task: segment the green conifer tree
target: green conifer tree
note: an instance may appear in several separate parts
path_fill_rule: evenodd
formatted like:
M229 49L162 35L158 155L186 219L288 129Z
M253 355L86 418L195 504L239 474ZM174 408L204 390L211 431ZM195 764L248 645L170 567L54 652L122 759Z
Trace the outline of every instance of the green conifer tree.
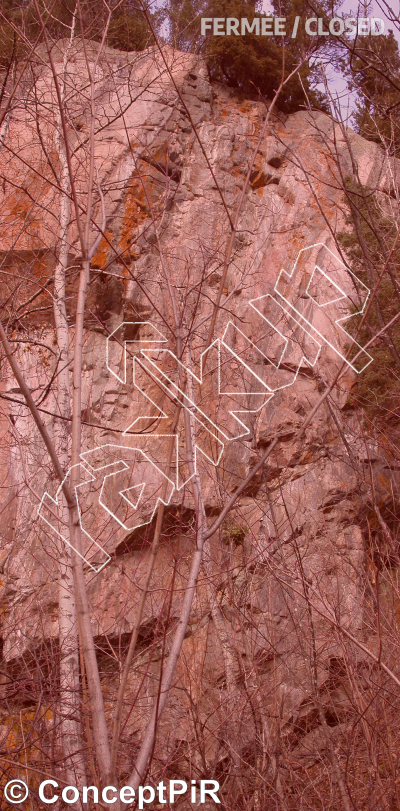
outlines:
M222 82L235 89L243 96L256 98L261 96L268 99L272 98L281 81L282 69L283 41L285 50L285 75L291 72L309 47L316 51L321 45L320 40L306 43L301 27L297 38L291 38L295 16L302 14L306 4L300 0L287 0L285 6L277 4L272 14L287 18L286 36L258 36L255 32L240 36L201 36L200 17L247 18L251 25L255 16L262 17L260 0L168 0L171 43L182 49L198 52L204 56L212 80ZM315 70L306 60L298 75L283 89L278 106L289 113L306 106L308 100L315 107L324 107L323 96L313 88Z
M366 138L385 145L397 156L400 151L400 56L398 44L392 30L386 36L372 36L358 41L355 49L350 54L348 66L349 85L350 89L357 92L356 110L354 116L356 130Z

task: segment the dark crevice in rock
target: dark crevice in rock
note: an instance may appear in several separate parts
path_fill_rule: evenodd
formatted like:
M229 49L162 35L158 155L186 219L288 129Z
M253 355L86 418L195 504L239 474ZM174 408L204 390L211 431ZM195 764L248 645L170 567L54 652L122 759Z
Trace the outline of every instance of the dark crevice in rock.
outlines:
M101 272L95 281L93 287L96 309L101 321L106 322L111 318L113 314L120 314L122 310L124 297L123 282L112 274Z
M195 511L189 508L181 509L180 507L170 506L165 509L160 542L166 541L174 537L185 535L195 527ZM150 523L134 530L116 547L114 554L116 558L144 549L150 545L153 539L156 520L156 514Z
M142 156L142 160L147 163L160 172L164 175L167 176L176 182L180 181L182 172L180 168L170 160L167 158L163 164L155 160L148 156Z
M27 651L20 656L6 661L2 660L0 667L0 694L2 701L22 707L37 706L39 700L54 696L59 687L58 671L60 654L58 640L51 639Z
M250 184L253 189L257 189L265 187L272 184L278 185L280 181L280 178L274 175L255 169L251 172L250 179Z
M8 661L0 660L0 697L3 703L22 708L37 707L39 701L50 699L58 693L60 687L59 676L60 651L58 638L42 644L31 650L25 651L21 656ZM118 635L101 635L94 638L97 659L101 676L106 676L119 672L120 664L126 655L130 641L131 631ZM142 652L152 645L157 644L162 640L166 630L166 619L158 616L149 619L140 626L136 648L138 653ZM175 621L171 617L169 623Z
M131 631L118 635L103 635L95 637L96 657L99 665L99 669L102 676L109 675L119 672L120 664L125 658L130 643L131 635ZM166 630L166 623L162 618L156 617L151 617L148 621L141 624L139 629L136 650L137 653L142 652L151 645L161 640Z
M282 156L273 156L268 160L268 164L273 168L275 169L279 169L283 163L284 159Z

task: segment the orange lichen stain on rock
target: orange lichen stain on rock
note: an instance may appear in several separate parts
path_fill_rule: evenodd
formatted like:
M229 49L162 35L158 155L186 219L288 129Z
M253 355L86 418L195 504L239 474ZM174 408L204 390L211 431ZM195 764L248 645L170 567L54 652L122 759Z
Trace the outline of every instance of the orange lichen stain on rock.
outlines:
M249 100L245 100L239 105L239 109L246 115L248 115L252 113L252 104Z
M152 150L151 155L152 160L158 162L161 166L165 166L167 161L169 157L169 146L168 141L164 141L164 142L154 149Z
M2 720L3 732L7 737L2 742L9 752L16 751L13 757L14 763L9 765L7 772L0 778L0 789L4 789L5 784L12 778L24 779L32 791L37 791L43 778L40 770L42 765L42 757L41 750L32 741L35 737L31 732L35 724L37 729L39 724L45 721L52 722L54 713L42 706L38 712L30 708L24 708L14 715ZM30 765L29 778L27 778L26 763ZM28 680L27 685L27 696L31 685Z
M131 242L132 233L148 216L148 203L142 182L137 176L133 176L128 182L125 200L124 211L121 228L119 247L119 251L123 257L128 253Z
M297 236L293 234L288 241L288 261L290 265L290 270L292 269L293 265L296 261L299 254L301 250L305 247L303 235L302 234Z
M41 209L35 204L42 201L42 195L38 196L35 186L31 183L29 189L24 188L16 189L3 200L2 205L2 237L5 240L3 244L5 249L22 249L27 243L30 249L37 249L41 247L40 236L41 228L43 224L35 213Z
M112 238L111 232L106 230L106 235L101 240L97 250L92 259L91 264L92 268L99 269L104 269L107 265L110 254L110 245Z

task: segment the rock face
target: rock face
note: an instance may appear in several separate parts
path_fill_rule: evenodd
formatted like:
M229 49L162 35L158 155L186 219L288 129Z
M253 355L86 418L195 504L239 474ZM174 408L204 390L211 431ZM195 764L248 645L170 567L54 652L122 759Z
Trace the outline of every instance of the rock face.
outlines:
M200 477L210 526L272 439L279 440L262 469L249 484L210 543L171 697L160 731L160 761L174 764L174 777L187 774L189 766L224 779L230 744L257 774L265 768L278 793L276 752L283 752L283 775L312 764L336 736L344 735L348 708L343 670L348 643L357 668L368 667L368 656L336 628L376 649L377 641L365 623L365 513L371 472L382 504L397 487L386 458L361 431L362 416L352 409L348 398L357 376L370 360L357 345L344 360L352 340L337 321L364 307L368 291L348 273L334 237L347 227L340 179L357 171L361 182L385 198L389 170L379 149L317 111L274 116L258 144L267 108L255 101L239 101L224 87L210 86L204 65L193 56L168 52L166 62L154 51L129 56L108 51L99 65L96 80L95 164L99 177L94 220L102 222L102 196L106 213L104 235L93 258L84 347L82 475L87 487L80 499L91 610L107 692L111 703L145 576L158 498L167 504L164 531L140 634L140 648L130 676L127 705L137 701L124 729L120 770L123 775L143 729L159 672L161 652L179 613L193 547L194 505L190 481L194 463ZM23 405L6 401L19 442L7 435L8 446L1 451L8 477L4 484L1 560L3 667L20 676L24 661L57 644L57 541L45 503L38 517L38 497L57 492L45 452ZM29 110L20 108L10 122L6 144L19 143L13 155L3 149L3 252L9 266L25 274L27 293L31 290L27 267L40 266L40 279L50 277L57 253L60 196L46 175L39 188L36 171L44 156ZM78 47L68 59L68 125L76 168L78 200L85 205L87 187L88 91L80 86L83 56ZM34 392L44 391L54 372L53 330L47 314L32 315L31 344L21 343L18 355ZM48 65L38 65L38 104L51 106L53 89ZM340 368L345 372L302 435L298 430ZM226 279L223 274L230 229L249 168L250 176L238 217ZM51 385L45 401L44 419L51 430L58 404ZM70 266L80 265L76 222L71 214ZM41 139L54 148L58 121L50 115ZM74 332L75 270L68 281L71 338ZM181 407L171 465L167 460L176 404ZM15 381L3 366L3 392L18 401ZM23 230L26 198L35 189L36 209ZM192 419L192 459L185 443L185 412ZM222 285L220 305L210 343L210 318ZM221 627L212 615L211 600L218 599ZM60 49L55 62L61 72L65 50Z

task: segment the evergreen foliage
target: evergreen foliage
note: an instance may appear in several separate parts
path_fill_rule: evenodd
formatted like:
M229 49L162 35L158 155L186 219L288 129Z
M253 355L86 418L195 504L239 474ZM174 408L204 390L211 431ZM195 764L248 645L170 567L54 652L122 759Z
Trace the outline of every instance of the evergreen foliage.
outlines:
M287 37L261 36L247 32L245 36L201 36L201 16L247 18L251 24L255 16L261 17L258 0L168 0L165 12L168 29L168 41L178 49L199 53L204 57L212 80L222 82L235 89L242 96L272 98L281 81L283 49L285 61L285 77L292 71L308 48L318 50L321 46L318 36L311 42L300 25L296 39L290 37L295 16L310 13L303 0L285 0L273 13L287 18ZM28 45L42 34L32 0L3 0L0 22L0 68L6 69L10 62L17 60L25 53ZM123 51L140 51L152 44L153 38L139 0L122 0L112 13L107 38L107 45ZM324 108L323 96L315 90L315 71L307 59L299 72L283 90L277 106L289 113L304 108L309 101L313 107ZM76 4L74 0L54 0L50 12L45 0L38 0L48 35L54 39L68 36ZM76 34L97 41L101 38L107 16L106 4L99 4L97 0L80 0L80 18L77 22ZM158 33L164 12L151 10L149 5L149 12Z
M41 28L32 0L3 0L0 15L0 69L7 69L11 60L15 61L22 57L31 43L40 38ZM153 38L142 10L141 3L134 0L124 0L114 3L116 10L112 13L106 42L109 46L123 51L142 50L152 44ZM38 0L42 18L46 26L47 35L55 40L69 35L77 0L55 0L51 4L51 12L45 0ZM106 4L99 3L98 0L81 0L79 18L76 23L76 34L98 42L102 37L108 14ZM159 12L151 15L157 28Z
M200 37L200 17L247 18L251 26L254 17L266 16L258 12L259 3L254 0L176 0L169 0L168 11L171 29L171 40L176 47L201 53L205 58L212 80L219 81L237 90L242 96L255 98L260 95L268 99L272 98L281 81L282 71L283 40L285 47L285 77L297 65L305 51L305 47L318 49L321 44L318 38L311 44L309 36L306 44L304 34L300 26L298 37L293 40L290 36L296 14L303 14L306 4L299 0L287 0L285 6L279 4L273 14L287 19L287 33L286 37L270 36L260 36L247 32L245 36L214 36ZM307 105L306 93L311 106L325 109L323 95L313 88L315 72L307 60L299 72L284 89L277 106L290 113Z
M12 63L16 62L23 51L23 39L20 32L23 24L23 14L22 5L11 0L4 0L0 12L0 71L8 71Z
M113 15L110 22L107 39L107 44L111 47L116 48L122 51L140 51L150 46L153 42L153 37L139 3L132 2L132 0L124 0Z
M186 51L197 52L201 51L204 44L204 40L201 36L201 28L200 21L201 17L208 16L208 5L207 0L168 0L167 7L167 15L169 27L169 38L172 45L179 50Z
M400 150L400 55L397 41L392 30L386 36L373 36L357 42L357 47L350 55L348 71L350 89L356 91L358 96L354 117L354 121L357 131L368 139L382 144L388 148L392 154L399 154Z
M379 205L375 194L356 183L350 178L346 178L346 195L350 205L350 214L347 220L349 229L339 235L339 242L346 252L352 269L356 275L372 292L384 269L384 274L366 320L359 333L360 320L353 318L345 327L357 335L357 342L363 346L397 315L400 308L400 289L397 279L397 269L400 263L400 248L396 242L397 228L388 203ZM382 423L398 423L400 419L399 400L400 366L400 319L371 349L374 360L358 378L354 396L368 415Z

